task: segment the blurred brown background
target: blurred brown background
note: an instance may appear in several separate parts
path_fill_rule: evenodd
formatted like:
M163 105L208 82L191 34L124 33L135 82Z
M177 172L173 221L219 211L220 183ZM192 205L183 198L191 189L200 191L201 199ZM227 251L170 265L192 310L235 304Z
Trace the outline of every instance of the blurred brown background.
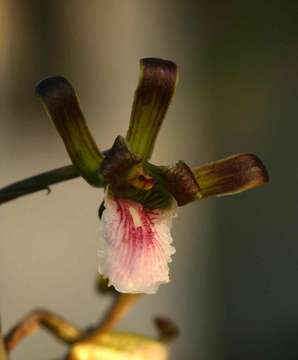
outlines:
M156 296L146 296L118 328L153 335L152 318L158 313L174 318L181 330L181 335L172 348L172 359L237 360L298 359L298 293L297 192L298 168L296 155L298 72L298 5L296 1L216 1L140 0L40 1L0 0L0 185L69 163L64 146L34 95L35 83L46 76L60 74L68 78L78 91L85 114L96 139L102 149L107 148L118 134L124 135L127 129L134 90L138 79L138 60L143 57L160 57L173 60L180 65L180 83L170 110L159 137L153 160L157 163L167 164L183 158L191 166L241 152L257 153L268 167L271 177L270 186L233 197L209 200L182 208L174 224L174 241L177 252L171 267L172 283L162 287ZM82 326L95 323L108 304L108 299L99 297L94 290L94 280L97 269L98 227L97 209L102 199L102 192L91 188L81 179L53 187L51 196L41 193L18 200L0 208L0 299L4 331L28 311L38 306L51 309ZM37 360L58 358L65 349L43 331L21 345L12 355L11 360L28 359Z

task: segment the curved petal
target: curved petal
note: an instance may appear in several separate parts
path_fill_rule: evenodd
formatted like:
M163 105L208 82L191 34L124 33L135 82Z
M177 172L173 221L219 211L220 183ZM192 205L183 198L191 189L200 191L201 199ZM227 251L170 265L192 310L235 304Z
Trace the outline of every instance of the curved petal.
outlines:
M69 82L64 78L60 76L46 78L36 86L36 93L40 98L48 114L53 121L56 128L61 136L71 159L73 163L87 182L94 186L102 186L102 179L99 170L103 157L96 144L88 128L75 91Z
M172 222L172 218L176 215L177 205L175 200L173 199L171 207L166 209L152 210L147 210L139 203L126 199L120 199L112 197L107 188L105 199L105 210L102 216L102 240L103 244L99 253L100 261L99 272L109 279L109 285L113 285L119 292L130 293L155 293L160 284L169 282L169 270L168 263L171 262L171 256L175 253L175 249L171 246L172 240L170 230Z
M192 169L186 165L183 161L180 161L173 166L167 167L159 167L164 177L165 185L177 202L179 207L194 201L213 196L221 196L237 194L250 189L265 185L269 180L268 172L260 159L256 155L245 153L231 156L224 159L206 164Z
M202 198L213 196L220 196L237 194L247 190L265 185L269 180L269 176L267 170L261 160L256 155L247 153L242 153L214 162L200 166L196 168L192 169L200 189L200 193Z
M133 152L144 159L149 159L153 150L154 144L163 120L172 98L177 83L178 75L177 65L173 62L156 58L145 58L140 61L141 71L139 83L135 93L131 116L130 123L126 138Z

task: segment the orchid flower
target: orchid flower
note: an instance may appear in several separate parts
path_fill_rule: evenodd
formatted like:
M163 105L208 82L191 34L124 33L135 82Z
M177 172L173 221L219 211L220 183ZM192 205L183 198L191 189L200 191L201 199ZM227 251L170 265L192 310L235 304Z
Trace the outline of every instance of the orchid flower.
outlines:
M133 104L129 128L126 137L118 136L109 150L100 151L87 127L76 93L68 81L60 76L47 78L38 84L36 91L63 140L69 155L79 174L91 185L97 187L104 187L104 199L99 211L102 229L101 244L99 259L99 271L119 293L155 293L161 284L169 282L169 264L175 251L172 245L171 226L178 208L192 202L212 196L230 195L265 184L268 180L267 172L261 161L254 155L245 153L232 156L222 160L197 167L191 167L181 160L170 166L159 166L149 162L158 133L174 93L178 77L177 65L173 62L154 58L141 59L141 73Z

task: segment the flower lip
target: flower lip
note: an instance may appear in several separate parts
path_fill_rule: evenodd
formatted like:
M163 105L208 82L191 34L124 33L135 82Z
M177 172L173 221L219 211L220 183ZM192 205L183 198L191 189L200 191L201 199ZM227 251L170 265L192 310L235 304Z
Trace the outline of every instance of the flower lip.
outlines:
M99 254L100 258L99 272L104 276L109 278L110 285L113 285L119 292L136 293L155 293L160 285L160 284L169 282L169 269L168 265L175 250L171 245L172 239L170 232L172 218L176 215L177 205L173 198L171 208L148 211L139 203L130 200L113 197L108 187L105 193L105 209L102 215L102 228L103 232L101 250Z

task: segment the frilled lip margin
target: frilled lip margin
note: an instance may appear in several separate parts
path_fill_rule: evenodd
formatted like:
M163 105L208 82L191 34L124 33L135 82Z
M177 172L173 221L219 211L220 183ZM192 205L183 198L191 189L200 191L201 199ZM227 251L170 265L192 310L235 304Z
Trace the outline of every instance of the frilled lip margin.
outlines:
M147 210L142 204L126 199L117 198L113 197L108 188L105 193L105 210L102 216L102 240L101 249L99 252L100 261L99 272L109 279L109 284L114 286L119 292L136 293L155 293L160 285L160 284L169 282L169 270L168 263L171 262L171 257L175 252L175 248L171 246L172 240L170 232L173 217L177 215L177 202L173 199L170 207L163 209Z

